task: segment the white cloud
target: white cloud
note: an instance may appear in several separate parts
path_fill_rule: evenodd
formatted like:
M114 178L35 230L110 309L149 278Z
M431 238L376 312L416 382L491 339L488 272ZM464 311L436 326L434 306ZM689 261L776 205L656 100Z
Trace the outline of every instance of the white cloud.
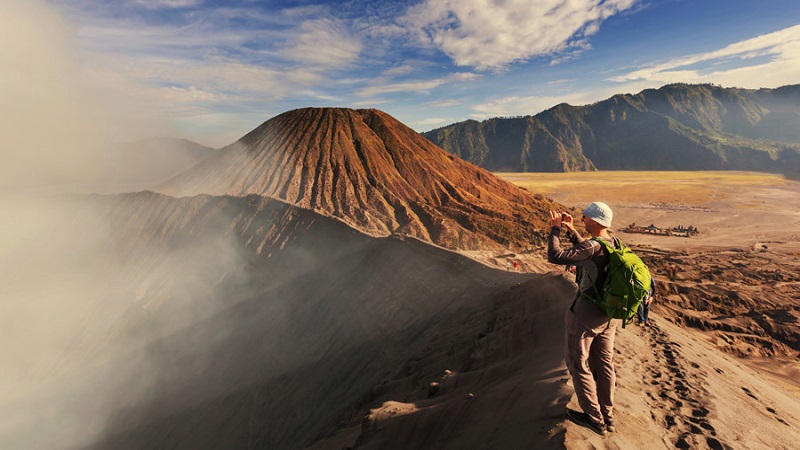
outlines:
M689 55L679 58L642 67L609 80L618 82L645 81L655 84L676 82L699 83L715 83L728 86L749 87L753 88L772 87L795 83L800 79L800 24L782 30L734 43L716 51Z
M439 100L425 103L424 105L430 107L435 107L440 108L458 106L464 103L460 100L450 99L443 99Z
M441 125L450 122L450 119L440 118L429 118L425 119L419 120L413 122L412 124L422 128L438 125Z
M354 108L374 108L381 105L391 104L392 102L391 100L382 98L372 98L363 101L349 102L345 105Z
M197 102L210 103L216 103L229 100L227 96L212 92L205 91L192 85L184 88L176 86L167 87L162 89L162 94L165 99L171 103L193 103Z
M201 4L202 0L136 0L135 3L147 9L173 9L191 7Z
M621 92L620 85L601 87L590 90L566 90L555 95L531 96L514 96L494 99L471 107L473 112L469 115L474 119L481 120L496 117L506 117L534 115L562 103L566 103L574 106L587 105L606 99ZM624 92L635 93L652 86L641 82L626 84Z
M749 88L775 87L796 83L800 78L800 25L735 43L715 51L690 55L641 67L610 79L614 84L589 90L573 90L570 85L577 83L576 79L555 80L547 85L560 91L541 96L536 95L495 98L472 106L470 116L475 119L482 120L494 117L505 117L537 114L558 104L585 105L606 99L618 93L637 93L648 88L657 88L665 84L676 82L697 83L710 83Z
M375 85L360 89L356 91L356 95L363 97L368 97L380 94L394 93L399 92L423 92L428 91L448 83L455 82L471 81L480 78L480 75L467 72L461 72L438 78L427 80L392 83Z
M633 6L637 0L427 0L411 8L401 21L421 39L441 50L460 66L470 66L480 69L498 69L516 61L583 48L586 44L585 38L597 32L602 21Z
M470 117L480 120L496 117L505 117L529 115L535 114L551 107L563 101L563 97L512 96L503 98L494 99L484 103L473 105Z
M101 19L90 23L85 23L81 26L80 35L85 49L97 52L123 54L135 57L142 55L159 55L186 58L187 54L197 58L214 49L221 48L239 47L249 40L259 38L253 32L237 30L213 30L202 24L198 24L182 27L151 25L122 20L105 20Z
M292 43L283 53L285 58L310 64L314 68L321 69L342 68L350 65L357 59L362 48L362 44L340 21L325 18L304 21L299 25L293 38L288 40Z
M342 71L352 70L361 57L364 36L353 30L351 22L337 18L328 6L303 6L295 8L264 7L253 2L221 6L204 2L149 0L137 3L95 5L91 0L73 0L57 5L73 23L77 42L89 57L90 67L85 68L100 76L111 74L137 85L137 97L157 102L161 109L153 114L163 119L172 117L185 130L192 115L201 120L225 110L229 115L266 113L266 109L291 107L298 101L341 101L340 91L352 89L341 80L353 80ZM140 14L143 6L184 8L170 15L167 21L152 21L152 13Z
M415 72L419 70L414 65L409 63L406 63L399 66L393 67L384 71L382 75L389 76L399 76L406 75Z
M247 95L260 94L267 98L278 98L282 96L280 86L284 84L284 73L263 66L243 63L225 58L211 58L197 63L189 62L176 66L171 74L164 76L162 80L191 85L204 86L204 90L220 92L226 92L241 95ZM163 69L169 70L169 66Z
M300 13L317 12L317 9L292 10L285 15L279 31L263 26L229 27L228 19L243 20L238 11L225 7L221 12L222 19L213 13L205 13L202 20L181 26L172 25L168 26L143 24L133 19L110 19L87 16L81 18L80 38L87 49L103 55L111 63L102 69L109 71L123 69L126 77L152 85L156 92L167 93L173 96L177 92L161 89L165 85L187 89L191 86L208 94L202 99L209 102L246 98L269 100L280 99L295 91L316 86L328 79L331 72L351 67L359 56L363 43L340 21L330 18L295 21ZM260 23L280 20L256 15L246 17Z

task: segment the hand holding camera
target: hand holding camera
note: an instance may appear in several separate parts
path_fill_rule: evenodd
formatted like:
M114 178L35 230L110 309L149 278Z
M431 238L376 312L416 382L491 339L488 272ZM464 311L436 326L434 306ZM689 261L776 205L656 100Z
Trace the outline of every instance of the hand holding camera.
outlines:
M566 213L561 213L561 218L562 226L574 231L574 227L573 218L570 214Z
M562 221L563 217L562 213L557 212L552 210L548 213L550 213L551 225L554 227L559 227L559 229L562 225Z
M551 226L560 227L565 227L571 230L575 230L574 229L573 217L569 213L563 212L550 211Z

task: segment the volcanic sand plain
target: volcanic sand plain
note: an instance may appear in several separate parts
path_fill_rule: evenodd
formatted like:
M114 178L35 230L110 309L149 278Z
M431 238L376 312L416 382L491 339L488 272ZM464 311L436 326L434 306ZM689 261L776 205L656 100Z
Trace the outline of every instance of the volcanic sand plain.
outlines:
M651 313L652 323L648 328L631 327L618 333L617 353L637 357L618 357L618 403L622 421L637 422L643 431L652 423L660 424L663 442L685 448L723 448L733 445L791 448L786 438L795 433L800 417L800 220L800 182L779 175L750 172L591 172L583 173L502 173L498 175L520 186L579 210L592 201L606 201L614 210L614 234L637 251L648 264L662 288ZM695 226L701 234L688 237L623 232L629 224L666 228ZM608 444L583 429L568 428L567 448L604 447ZM652 421L642 420L636 413L651 415ZM523 267L540 267L533 260Z
M750 322L759 328L757 335L769 339L742 346L720 343L725 350L743 356L797 356L800 344L798 323L800 300L800 182L778 175L752 172L591 172L570 174L499 174L510 181L579 210L591 201L604 201L612 207L614 214L612 233L637 250L650 266L656 279L663 281L665 286L662 305L672 307L671 312L698 329L720 328L720 322L735 328ZM662 228L696 227L699 235L688 237L625 232L625 228L632 224Z
M681 249L709 247L743 247L760 243L796 251L800 246L800 182L775 174L729 171L667 172L642 172L610 171L604 172L557 173L497 173L501 177L518 185L579 209L593 201L604 201L614 209L614 229L618 231L633 223L643 226L654 225L661 228L679 226L696 226L702 233L689 239L641 234L624 234L624 240L635 245L652 245L667 249Z

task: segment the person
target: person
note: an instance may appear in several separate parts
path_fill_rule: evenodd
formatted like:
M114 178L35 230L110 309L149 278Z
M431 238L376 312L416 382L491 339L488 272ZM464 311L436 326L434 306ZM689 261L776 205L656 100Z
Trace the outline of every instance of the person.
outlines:
M620 245L608 232L613 216L611 208L603 202L592 202L583 211L583 222L592 239L584 239L575 228L573 218L570 214L550 210L551 230L548 241L548 261L555 264L576 266L576 281L579 290L565 316L565 354L566 364L572 379L577 400L583 412L568 410L569 417L576 423L589 427L598 434L605 435L607 431L614 431L614 400L616 376L613 358L615 337L618 320L611 320L594 302L597 293L602 287L609 254L596 239L603 239L617 249ZM566 235L572 244L571 248L562 248L560 237L562 228L566 228Z
M651 286L647 296L640 306L637 312L637 315L639 326L645 326L647 325L650 308L652 302L655 296L656 292L656 283L655 279L651 279Z

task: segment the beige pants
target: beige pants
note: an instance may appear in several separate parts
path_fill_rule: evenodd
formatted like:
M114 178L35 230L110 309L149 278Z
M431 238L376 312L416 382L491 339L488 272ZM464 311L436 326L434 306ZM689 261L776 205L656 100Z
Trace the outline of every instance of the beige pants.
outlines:
M565 321L566 325L566 364L572 378L576 395L582 410L594 420L600 422L613 420L613 406L616 376L613 358L615 334L618 320L609 321L609 317L588 299L580 299L571 310L567 310Z

